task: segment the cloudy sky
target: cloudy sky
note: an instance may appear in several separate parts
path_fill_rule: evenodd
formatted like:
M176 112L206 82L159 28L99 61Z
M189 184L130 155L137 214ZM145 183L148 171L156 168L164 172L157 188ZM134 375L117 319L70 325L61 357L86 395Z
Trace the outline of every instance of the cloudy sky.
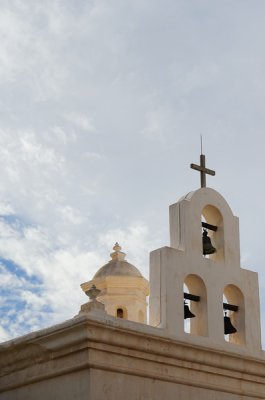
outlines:
M216 171L216 177L208 177L208 185L222 193L240 220L242 266L259 272L264 345L265 341L265 273L264 236L265 216L264 189L265 117L265 2L261 0L50 0L0 0L0 310L0 337L1 341L72 318L86 300L79 286L84 281L91 279L96 270L107 261L113 244L119 241L130 260L148 277L148 257L151 250L169 244L168 225L168 207L184 194L199 187L199 174L188 167L190 163L199 161L201 133L208 166Z

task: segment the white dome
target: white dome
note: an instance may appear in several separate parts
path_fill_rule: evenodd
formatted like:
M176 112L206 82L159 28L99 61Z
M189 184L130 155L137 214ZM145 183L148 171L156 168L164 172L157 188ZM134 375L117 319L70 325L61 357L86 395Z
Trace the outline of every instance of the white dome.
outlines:
M113 248L114 252L110 254L112 259L98 270L93 279L106 277L109 276L125 276L138 277L142 277L142 276L139 270L133 265L129 263L124 259L125 257L125 253L121 252L121 248L117 242Z

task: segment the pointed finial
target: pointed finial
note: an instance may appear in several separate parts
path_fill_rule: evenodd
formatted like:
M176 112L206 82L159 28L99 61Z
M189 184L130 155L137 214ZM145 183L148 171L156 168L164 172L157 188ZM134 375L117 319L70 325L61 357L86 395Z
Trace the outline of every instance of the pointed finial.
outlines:
M93 301L96 300L96 299L101 291L102 290L97 289L95 285L93 284L91 288L84 293L89 297L89 299Z
M118 242L116 242L113 248L113 250L117 252L121 250L121 247Z
M116 242L113 248L114 252L110 254L110 255L113 261L114 260L123 261L125 258L126 254L122 252L121 251L121 247L118 242Z

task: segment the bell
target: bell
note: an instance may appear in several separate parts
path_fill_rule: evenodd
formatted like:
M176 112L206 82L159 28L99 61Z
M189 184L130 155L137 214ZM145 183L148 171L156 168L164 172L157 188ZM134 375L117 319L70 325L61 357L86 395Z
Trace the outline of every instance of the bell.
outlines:
M190 310L187 303L186 302L185 300L184 302L184 319L192 318L196 317Z
M228 317L226 312L225 311L224 322L224 333L225 335L230 334L236 333L237 331L237 329L232 325L230 317Z
M203 255L207 255L212 254L216 252L216 250L212 245L211 240L208 236L208 234L207 230L204 229L203 232Z

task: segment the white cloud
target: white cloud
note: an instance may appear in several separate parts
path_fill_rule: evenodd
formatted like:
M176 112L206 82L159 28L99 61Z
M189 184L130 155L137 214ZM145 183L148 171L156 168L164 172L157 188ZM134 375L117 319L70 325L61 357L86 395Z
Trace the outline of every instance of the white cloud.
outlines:
M92 118L86 115L76 112L73 112L66 116L66 119L69 121L78 128L82 129L82 130L90 132L94 132L95 130L95 128L94 123Z
M60 212L62 216L63 219L68 221L73 224L78 225L83 221L83 218L79 211L74 209L75 208L68 206L64 206L66 207L61 208Z
M1 285L0 289L9 292L8 298L5 299L5 306L11 301L22 305L17 316L13 312L5 314L2 324L3 329L11 336L20 332L38 328L44 324L49 325L54 321L69 318L77 313L81 304L86 301L79 286L84 281L91 278L103 261L96 252L90 252L78 247L70 247L57 249L53 247L52 239L36 228L27 227L23 230L17 230L2 222L2 226L0 250L2 257L15 263L18 275L15 270L9 270L9 264L0 266ZM20 325L18 330L14 329L16 325ZM37 278L38 282L34 283Z
M166 131L165 126L168 112L164 109L159 109L152 111L148 111L145 116L145 120L146 120L145 126L142 130L142 134L149 138L153 140L163 141L165 137Z
M20 152L22 160L33 167L37 164L39 165L48 166L54 168L60 168L64 161L62 156L55 153L54 149L49 147L45 146L38 141L35 133L31 132L18 132L18 136L20 137Z
M10 337L8 332L1 326L0 327L0 341L3 342L8 340L9 338Z
M114 246L117 241L123 249L121 250L128 254L127 255L126 260L134 264L148 279L149 274L149 270L148 266L149 260L149 251L154 248L157 242L157 239L155 235L150 233L148 226L144 222L138 221L129 225L127 229L111 229L106 232L101 234L99 238L99 242L102 248L109 249L111 253L110 245Z
M62 127L58 126L53 126L55 127L51 128L51 132L55 135L56 139L63 143L65 145L76 142L77 138L77 136L75 133L67 131L65 131Z
M6 203L0 203L0 214L1 216L5 215L5 216L14 214L14 211L11 205Z
M38 4L30 2L21 6L21 2L15 2L5 7L2 5L0 16L0 34L1 44L0 67L0 81L3 83L7 81L15 82L19 85L22 78L29 85L35 90L35 99L42 100L48 96L58 94L67 76L67 72L63 65L59 65L56 53L56 46L53 41L48 41L42 31L37 29L35 18L40 17L44 10L53 13L53 7L45 5L41 7Z
M85 158L93 160L101 160L103 158L102 155L101 155L98 153L89 152L85 152L84 155Z

